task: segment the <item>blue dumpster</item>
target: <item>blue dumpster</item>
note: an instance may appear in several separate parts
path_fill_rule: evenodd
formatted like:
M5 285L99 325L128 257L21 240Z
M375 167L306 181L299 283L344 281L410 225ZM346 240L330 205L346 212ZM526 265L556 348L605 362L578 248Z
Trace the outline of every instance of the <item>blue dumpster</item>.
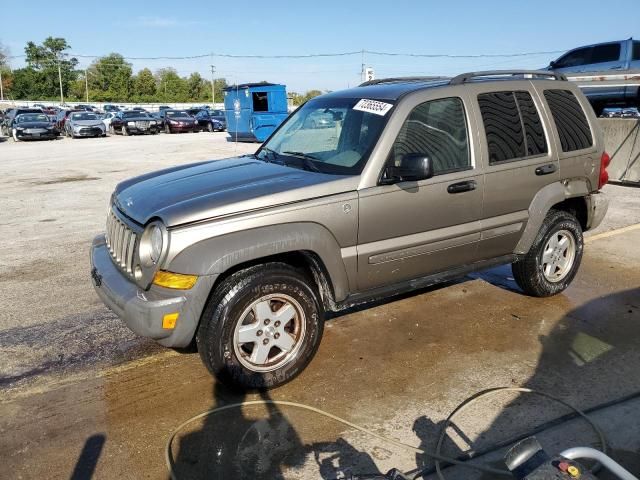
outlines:
M262 142L288 117L286 87L282 85L263 82L230 86L225 88L224 95L225 113L227 125L227 131L231 138L243 141L257 141Z

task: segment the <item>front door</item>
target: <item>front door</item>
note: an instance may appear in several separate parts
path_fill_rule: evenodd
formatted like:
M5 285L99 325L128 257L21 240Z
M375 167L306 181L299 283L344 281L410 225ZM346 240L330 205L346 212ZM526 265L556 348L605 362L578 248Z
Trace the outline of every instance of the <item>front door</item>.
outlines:
M434 167L434 176L426 180L386 184L383 177L377 186L359 190L358 277L358 289L362 291L419 277L471 262L476 259L480 230L484 179L474 160L469 135L467 110L462 98L452 97L428 101L417 105L406 118L390 151L386 162L396 165L402 156L412 154L431 157Z

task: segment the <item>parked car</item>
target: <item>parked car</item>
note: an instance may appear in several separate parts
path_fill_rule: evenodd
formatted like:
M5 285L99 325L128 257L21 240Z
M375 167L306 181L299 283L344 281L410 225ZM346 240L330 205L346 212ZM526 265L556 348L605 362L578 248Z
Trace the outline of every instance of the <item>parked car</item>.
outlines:
M171 107L164 105L162 105L158 107L159 112L160 111L164 110L171 109Z
M107 104L103 106L103 109L105 113L109 113L121 111L120 110L119 106Z
M113 134L118 133L124 136L136 134L156 134L160 131L160 127L158 121L146 112L134 111L126 111L124 112L118 112L111 120L111 127L110 132Z
M550 63L547 69L565 74L568 79L577 81L599 117L605 107L617 106L624 107L640 107L640 84L637 80L640 75L640 41L631 39L626 40L602 43L580 47L570 51Z
M197 122L200 130L208 130L209 132L220 131L224 131L226 128L226 121L225 117L224 112L217 110L208 110L204 109L199 111L195 116Z
M621 118L640 118L640 114L637 108L627 108L622 110L621 114Z
M23 113L16 116L12 125L11 135L14 141L25 140L55 139L59 136L59 132L51 121L48 116L43 113Z
M196 120L184 110L167 109L160 112L163 128L165 133L195 132L199 130L198 124Z
M132 106L131 111L142 112L148 112L142 107L133 107Z
M110 131L110 127L113 117L117 115L118 112L107 112L101 115L101 119L107 131Z
M86 111L77 111L71 113L68 117L65 123L65 133L69 138L106 136L106 128L97 114Z
M0 126L1 133L6 136L10 136L13 128L13 124L17 116L22 114L29 113L43 113L41 108L35 108L19 107L10 109L6 113L3 122Z
M95 238L91 248L92 277L97 295L137 333L170 347L187 347L195 338L202 361L219 380L246 388L273 388L295 378L312 359L322 338L324 314L409 291L492 266L511 263L515 280L525 294L541 297L557 294L569 286L578 270L584 249L583 232L598 226L607 211L607 197L599 191L608 180L603 134L595 115L578 87L552 72L492 72L464 74L449 80L393 79L368 81L359 87L318 96L294 112L254 155L178 166L121 182L112 195L105 234ZM320 111L342 116L340 129L305 128L306 119Z

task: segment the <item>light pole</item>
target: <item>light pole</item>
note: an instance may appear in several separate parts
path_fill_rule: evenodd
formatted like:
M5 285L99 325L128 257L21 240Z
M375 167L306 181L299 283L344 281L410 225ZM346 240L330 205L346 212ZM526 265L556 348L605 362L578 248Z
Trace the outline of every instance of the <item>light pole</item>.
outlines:
M212 105L214 109L215 107L215 81L214 77L215 71L215 66L213 65L211 65L211 77L212 97Z
M89 103L89 99L88 80L88 69L85 69L85 78L86 96L86 102Z
M62 84L61 67L61 61L59 57L58 59L58 67L59 81L60 91L61 105L65 104L64 103L63 90Z

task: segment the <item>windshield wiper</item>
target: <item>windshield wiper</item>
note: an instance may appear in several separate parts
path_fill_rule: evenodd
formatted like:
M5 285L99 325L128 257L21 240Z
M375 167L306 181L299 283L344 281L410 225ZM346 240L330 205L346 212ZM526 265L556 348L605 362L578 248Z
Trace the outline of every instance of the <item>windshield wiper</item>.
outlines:
M322 171L315 165L314 160L319 160L319 159L311 155L302 152L292 151L284 151L283 154L291 156L298 159L303 160L305 168L312 171L317 172Z
M259 158L269 163L278 163L285 164L282 162L276 162L277 157L278 159L279 154L275 151L267 147L262 147L260 151L262 152L262 151L266 152L267 156L266 154L264 157L260 157L256 156L256 158ZM270 159L267 155L270 155Z

